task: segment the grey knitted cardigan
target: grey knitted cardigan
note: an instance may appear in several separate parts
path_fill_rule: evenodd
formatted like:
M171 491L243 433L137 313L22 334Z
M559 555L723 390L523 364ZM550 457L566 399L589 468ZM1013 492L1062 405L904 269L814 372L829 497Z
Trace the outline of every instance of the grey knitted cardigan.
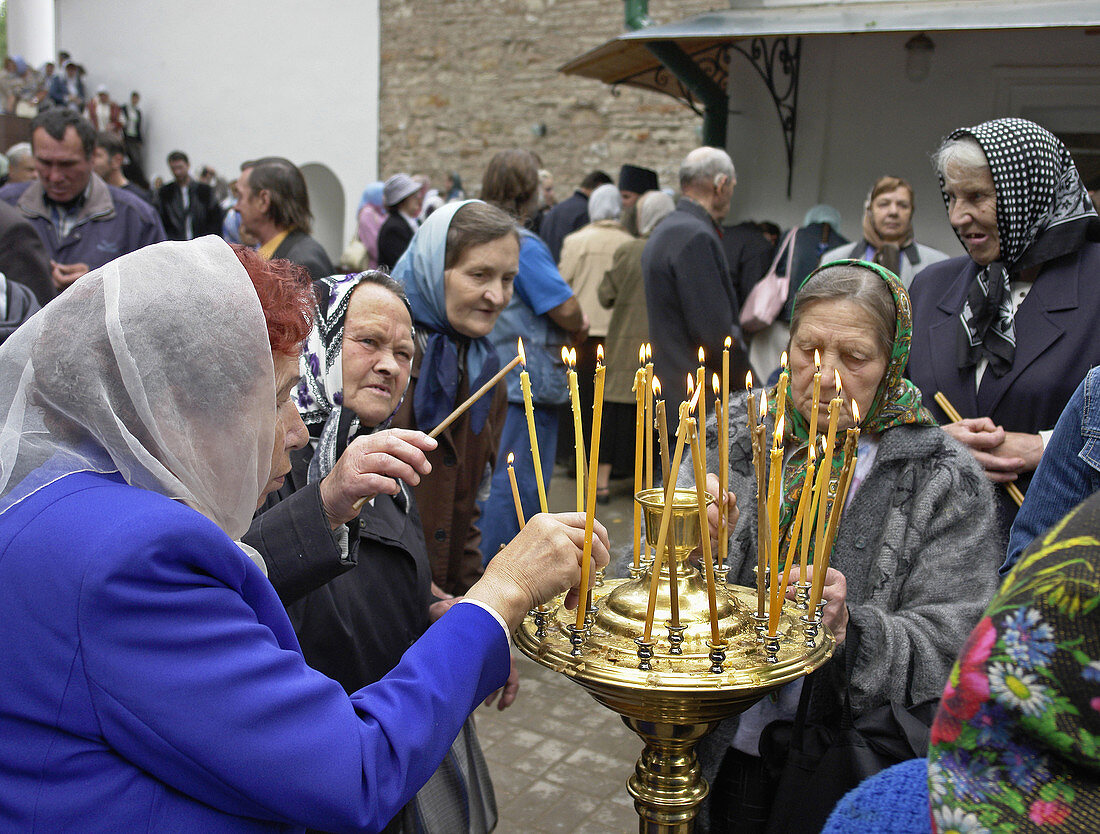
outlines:
M846 652L856 651L849 691L854 715L889 701L905 706L940 696L958 652L999 584L997 570L1002 558L991 485L969 452L938 427L905 425L883 431L873 466L843 515L830 564L846 576L849 617L845 642L830 665L834 684L841 685ZM731 535L729 582L755 587L756 553L756 494L744 392L737 392L730 400L730 490L736 494L741 516ZM706 436L707 472L718 472L717 427L713 413L708 418ZM690 458L678 473L680 484L694 484Z

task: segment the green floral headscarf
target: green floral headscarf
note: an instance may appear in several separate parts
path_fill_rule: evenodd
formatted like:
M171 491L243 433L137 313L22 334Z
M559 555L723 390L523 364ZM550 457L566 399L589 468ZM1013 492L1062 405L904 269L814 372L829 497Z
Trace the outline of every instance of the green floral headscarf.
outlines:
M922 405L920 390L903 376L908 360L912 331L912 314L910 298L897 276L883 266L862 260L844 259L821 265L803 280L800 289L818 273L828 268L840 265L857 266L868 270L885 282L892 295L896 312L895 332L886 370L867 414L860 424L861 432L875 434L900 425L938 425L929 411ZM787 447L799 447L786 463L783 475L784 494L780 515L780 523L784 539L789 539L792 523L805 477L809 428L808 420L794 408L792 382L787 381L784 440ZM838 432L830 472L830 497L835 493L836 481L843 463L843 433ZM769 415L773 426L776 414L778 387L770 392ZM818 435L823 436L823 429L819 422Z

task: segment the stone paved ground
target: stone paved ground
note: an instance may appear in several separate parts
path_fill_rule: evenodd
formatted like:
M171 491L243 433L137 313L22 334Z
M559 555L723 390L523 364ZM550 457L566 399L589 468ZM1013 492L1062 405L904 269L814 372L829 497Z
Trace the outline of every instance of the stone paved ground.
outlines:
M638 819L626 786L643 745L616 714L600 705L577 685L513 650L520 664L521 688L518 700L504 712L482 706L477 713L478 734L492 774L499 812L498 834L548 834L555 831L576 834L625 834L638 831ZM613 502L597 508L597 517L607 526L614 548L629 546L632 516L629 482L612 482ZM551 510L566 510L574 500L574 483L559 466L552 480L548 498Z

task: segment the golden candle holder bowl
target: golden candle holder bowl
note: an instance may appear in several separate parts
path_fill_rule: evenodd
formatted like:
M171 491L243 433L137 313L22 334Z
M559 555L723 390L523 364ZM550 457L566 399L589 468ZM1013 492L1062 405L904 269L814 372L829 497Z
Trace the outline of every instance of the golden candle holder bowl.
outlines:
M695 744L726 718L739 714L770 692L818 668L832 656L836 644L829 630L821 626L813 645L808 647L795 605L785 606L778 623L778 650L771 655L758 638L750 614L756 611L756 590L739 586L719 585L716 596L720 641L713 644L706 582L702 571L686 559L699 541L698 509L694 490L676 490L668 548L675 554L677 592L683 637L680 654L671 654L667 623L671 618L670 581L666 568L659 586L648 670L639 669L640 640L644 630L651 578L648 570L636 579L614 579L593 590L594 618L586 628L581 654L573 656L576 614L563 608L564 595L552 602L544 635L540 639L532 616L526 618L513 638L518 648L535 661L574 680L602 704L617 713L645 744L627 787L639 816L639 832L692 832L699 804L709 791L694 751ZM640 492L636 498L646 511L647 530L656 538L664 497L659 490ZM717 659L722 672L712 672Z

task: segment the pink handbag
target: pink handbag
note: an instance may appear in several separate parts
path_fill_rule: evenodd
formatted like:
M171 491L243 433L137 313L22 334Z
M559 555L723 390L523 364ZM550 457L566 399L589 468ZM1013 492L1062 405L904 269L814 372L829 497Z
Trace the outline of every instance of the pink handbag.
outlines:
M754 333L764 329L773 323L786 302L789 290L790 273L792 266L794 237L799 228L795 227L784 238L766 275L754 285L740 312L740 324L745 332ZM781 276L776 273L782 258L786 252L786 275Z

